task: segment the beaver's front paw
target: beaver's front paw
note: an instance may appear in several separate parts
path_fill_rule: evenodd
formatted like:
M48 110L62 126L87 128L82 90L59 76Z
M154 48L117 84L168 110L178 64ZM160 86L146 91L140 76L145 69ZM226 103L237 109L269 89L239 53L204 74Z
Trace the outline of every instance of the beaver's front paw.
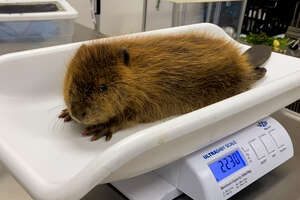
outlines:
M63 118L64 120L64 122L68 122L72 120L72 119L67 109L66 109L62 110L62 111L58 118Z
M82 135L86 136L89 135L93 135L91 139L91 141L94 141L99 139L100 138L105 136L106 137L105 140L108 141L112 138L112 134L113 134L110 127L105 124L100 124L98 125L90 126L86 128Z

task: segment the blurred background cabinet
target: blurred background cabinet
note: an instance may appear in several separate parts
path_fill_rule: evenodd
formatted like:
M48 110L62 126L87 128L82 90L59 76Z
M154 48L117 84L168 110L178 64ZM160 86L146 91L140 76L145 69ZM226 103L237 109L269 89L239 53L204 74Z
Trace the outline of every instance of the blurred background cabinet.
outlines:
M178 26L204 22L216 23L234 36L238 35L241 28L246 2L245 0L142 0L132 0L128 1L118 0L101 0L101 14L98 16L100 24L98 31L105 34L114 35L159 29L174 26Z

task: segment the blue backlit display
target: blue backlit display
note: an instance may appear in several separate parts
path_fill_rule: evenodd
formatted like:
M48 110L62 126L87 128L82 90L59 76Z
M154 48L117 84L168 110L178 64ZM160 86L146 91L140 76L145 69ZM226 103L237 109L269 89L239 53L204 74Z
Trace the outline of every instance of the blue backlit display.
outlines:
M215 177L217 182L221 181L222 180L227 177L233 173L246 166L246 162L243 159L239 151L237 150L233 152L210 164L209 167Z

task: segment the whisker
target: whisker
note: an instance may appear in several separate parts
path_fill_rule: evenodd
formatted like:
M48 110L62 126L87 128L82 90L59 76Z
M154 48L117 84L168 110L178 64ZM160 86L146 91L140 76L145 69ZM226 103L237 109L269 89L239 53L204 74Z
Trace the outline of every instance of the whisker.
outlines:
M49 130L52 132L56 132L63 129L64 128L64 124L63 120L58 118L58 115L55 115L55 117L53 117L49 125Z
M66 106L62 104L60 105L59 105L48 108L48 111L52 111L57 109L58 108L62 108L63 110Z

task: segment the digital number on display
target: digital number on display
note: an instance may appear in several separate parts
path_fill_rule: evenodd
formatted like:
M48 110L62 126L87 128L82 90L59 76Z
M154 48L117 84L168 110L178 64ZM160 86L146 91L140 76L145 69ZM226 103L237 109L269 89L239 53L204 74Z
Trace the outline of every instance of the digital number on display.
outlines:
M217 182L221 181L222 180L240 169L246 166L246 162L243 159L239 151L237 150L233 152L210 164L209 167L215 177Z

